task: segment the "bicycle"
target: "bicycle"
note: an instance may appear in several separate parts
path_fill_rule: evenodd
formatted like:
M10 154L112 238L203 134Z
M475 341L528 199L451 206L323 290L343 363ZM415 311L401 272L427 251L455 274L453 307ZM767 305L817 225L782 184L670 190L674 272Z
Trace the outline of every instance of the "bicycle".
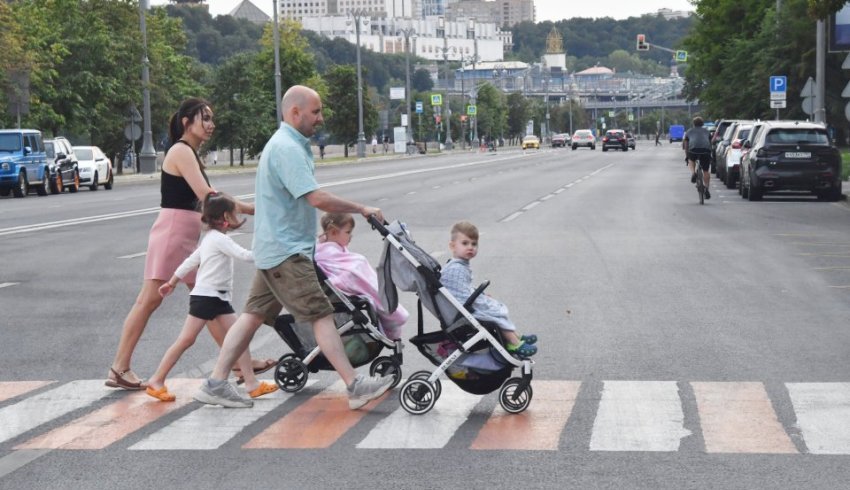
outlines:
M699 200L700 206L704 204L705 191L705 187L704 180L701 169L697 163L696 169L697 171L696 186L699 196Z
M689 166L691 161L694 161L694 169L695 183L699 196L699 201L700 205L704 205L706 197L705 172L702 168L702 162L700 161L704 156L708 154L701 151L693 151L686 155L686 162ZM694 157L692 160L688 157Z

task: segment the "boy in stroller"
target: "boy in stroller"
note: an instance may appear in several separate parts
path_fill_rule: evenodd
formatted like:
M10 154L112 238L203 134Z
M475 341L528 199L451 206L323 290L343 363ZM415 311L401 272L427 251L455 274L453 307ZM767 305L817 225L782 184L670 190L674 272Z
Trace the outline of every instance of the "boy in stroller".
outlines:
M453 224L449 246L453 258L441 269L441 282L458 301L465 302L474 291L472 273L469 263L477 254L479 234L476 226L466 220ZM508 309L504 304L487 295L479 295L473 303L474 315L477 319L497 324L500 329L508 351L524 358L534 355L538 348L534 345L537 341L537 336L532 334L517 336L516 327L508 317Z

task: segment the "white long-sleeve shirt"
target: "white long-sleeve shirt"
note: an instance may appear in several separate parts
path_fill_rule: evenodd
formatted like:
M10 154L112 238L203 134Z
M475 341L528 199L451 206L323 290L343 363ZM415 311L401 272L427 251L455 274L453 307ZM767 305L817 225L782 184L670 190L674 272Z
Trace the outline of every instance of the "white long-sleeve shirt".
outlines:
M225 234L216 230L209 230L203 237L199 246L175 271L175 275L182 279L193 269L198 268L195 285L190 295L201 296L217 297L225 301L231 301L231 293L233 285L233 258L248 262L254 261L252 251L243 248Z

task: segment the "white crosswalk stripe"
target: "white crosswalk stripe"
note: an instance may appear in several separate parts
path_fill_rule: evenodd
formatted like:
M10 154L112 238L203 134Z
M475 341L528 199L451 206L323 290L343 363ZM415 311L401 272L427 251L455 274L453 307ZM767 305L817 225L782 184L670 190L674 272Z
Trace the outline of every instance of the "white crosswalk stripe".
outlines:
M787 388L796 412L798 424L810 453L815 454L850 454L850 383L788 383Z

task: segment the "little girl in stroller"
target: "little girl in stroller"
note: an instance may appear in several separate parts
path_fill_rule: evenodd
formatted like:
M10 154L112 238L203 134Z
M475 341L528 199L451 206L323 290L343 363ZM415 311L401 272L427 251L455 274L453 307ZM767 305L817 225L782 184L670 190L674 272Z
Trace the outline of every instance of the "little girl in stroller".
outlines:
M354 225L353 216L345 213L326 213L321 218L322 234L319 238L314 257L318 276L335 309L335 321L348 358L355 368L371 362L370 375L393 375L392 389L401 381L401 327L410 315L399 304L393 312L381 307L378 292L378 276L364 256L349 251L347 247L350 242ZM274 328L294 353L284 355L278 362L275 379L282 390L290 392L299 391L306 383L309 372L334 369L322 354L313 336L310 325L297 323L291 315L285 314L277 318ZM385 346L393 350L391 356L378 357Z
M473 316L473 304L489 284L486 280L462 304L440 282L441 268L435 259L415 244L405 225L397 221L387 225L371 217L368 222L384 236L386 244L378 269L382 303L391 310L398 302L397 287L404 291L415 292L419 298L418 311L418 334L410 340L427 359L438 368L434 372L420 371L412 374L399 393L400 404L410 414L424 414L432 408L441 394L440 374L445 373L452 382L465 391L475 394L487 394L499 389L499 400L503 409L510 413L523 412L530 403L533 394L531 385L533 360L512 356L505 347L500 328L494 324L480 321ZM424 333L422 305L439 320L440 330ZM520 368L521 376L511 378L514 368Z

